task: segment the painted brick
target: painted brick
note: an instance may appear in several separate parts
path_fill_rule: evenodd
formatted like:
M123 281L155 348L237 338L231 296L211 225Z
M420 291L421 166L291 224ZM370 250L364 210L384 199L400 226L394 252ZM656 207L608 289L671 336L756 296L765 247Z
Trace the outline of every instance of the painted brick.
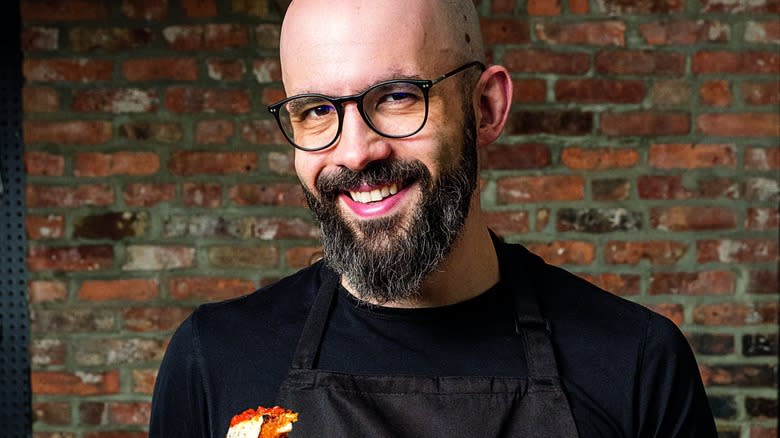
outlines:
M597 72L604 74L635 75L650 75L679 76L684 73L685 65L685 56L680 53L672 52L624 50L610 50L597 53L594 60L594 64Z
M727 0L699 0L702 7L701 12L710 13L720 12L743 13L776 13L780 12L780 3L771 0L765 1L755 2L747 0L739 0L735 1Z
M170 49L185 51L219 51L232 48L243 47L247 45L248 41L248 34L247 29L237 24L208 24L203 26L199 25L190 25L170 26L163 29L163 36Z
M215 208L221 205L222 188L220 184L214 183L186 183L182 185L182 202L185 206L192 207L198 207Z
M547 22L536 24L534 28L537 39L549 44L569 44L603 46L625 46L625 40L626 26L624 22L620 21L610 20L611 21L576 23Z
M639 103L644 99L645 93L645 87L643 81L636 81L593 79L559 79L555 85L555 91L556 101L563 102L596 103Z
M770 334L766 335L762 334L746 334L742 336L743 353L746 357L763 356L776 356L778 352L778 334Z
M735 145L730 144L651 144L648 154L648 164L654 167L663 169L686 168L735 167L736 163L735 150Z
M593 114L589 112L573 111L517 111L510 114L507 123L506 130L509 135L517 135L546 134L567 135L586 135L591 133L593 125Z
M722 43L730 41L730 28L728 24L719 21L699 20L694 21L683 21L661 22L643 23L639 25L639 30L642 37L648 44L657 45L688 45L698 43Z
M33 334L38 334L54 332L59 334L64 333L89 333L106 332L115 330L117 319L113 312L106 310L98 310L68 307L63 309L46 309L32 308L30 314L30 329Z
M602 113L600 130L604 135L619 136L647 136L670 135L682 135L690 133L690 118L689 114L673 113L637 112L625 112L623 113Z
M123 329L134 332L157 332L162 331L169 332L176 329L193 311L193 307L133 307L122 310Z
M724 207L675 206L671 207L652 207L649 212L651 227L666 231L697 231L731 229L736 227L736 215L734 211Z
M238 81L242 79L246 71L246 67L244 61L239 59L213 58L206 61L207 72L209 77L215 80L222 81Z
M32 26L23 28L20 36L21 42L21 47L24 52L45 51L53 51L59 49L59 28L43 27Z
M547 146L539 143L527 143L523 144L506 145L504 144L491 144L479 149L481 168L497 170L502 169L522 169L545 168L551 164L551 155Z
M722 80L715 80L713 81L707 81L702 84L699 91L700 101L708 106L717 107L727 107L731 105L732 99L732 93L728 81Z
M28 185L25 189L25 197L27 207L59 207L70 208L90 205L97 206L103 206L110 205L114 200L114 194L112 188L106 185L53 186L35 185Z
M750 105L776 105L780 104L780 83L776 81L774 82L751 82L743 83L741 87L741 94L743 97L744 102Z
M606 263L611 264L625 264L636 265L643 260L647 260L653 265L674 265L685 255L688 249L688 245L682 242L670 241L640 241L636 242L618 241L608 241L604 247L604 258Z
M125 60L122 64L121 68L123 76L129 81L159 81L163 80L192 81L198 79L198 71L195 58L164 57L166 58L142 58Z
M252 152L206 152L184 151L177 151L172 153L168 165L168 169L172 175L181 175L185 176L203 174L221 175L253 172L257 167L257 154Z
M661 80L653 83L649 93L649 99L653 106L686 106L690 105L692 92L689 83L685 81L675 80Z
M541 79L512 79L513 90L512 103L542 103L546 101L546 93L547 85L545 80Z
M500 44L521 44L530 42L530 32L527 20L520 18L490 18L484 17L480 19L480 23L483 35L483 41L485 45Z
M179 123L171 122L132 122L123 124L119 128L119 136L127 140L143 142L176 143L182 139L183 135L182 127Z
M147 28L105 28L77 27L69 30L68 35L69 46L73 52L87 52L97 50L101 50L109 52L125 51L148 47L155 41L155 36L151 29Z
M774 177L772 178L748 178L745 182L745 189L744 198L748 200L759 201L776 201L780 196L780 189L778 179Z
M223 300L233 298L247 294L256 289L256 285L252 281L238 278L214 277L177 277L169 279L168 286L169 293L172 298L179 300L190 300L195 299L209 301Z
M58 155L45 152L25 152L24 157L25 171L26 175L49 176L60 176L64 174L64 158L62 155Z
M27 81L36 82L81 82L106 81L111 78L113 66L113 62L105 60L85 59L27 59L23 61L23 73Z
M691 65L692 72L698 74L722 73L741 74L776 74L780 73L780 54L773 52L763 52L759 51L745 52L719 51L701 51L696 53L692 56Z
M75 177L103 177L115 175L128 175L133 176L152 175L158 172L160 165L160 158L155 152L127 152L118 152L109 154L94 152L89 152L79 153L75 155L73 163L73 172Z
M747 293L760 294L776 294L780 293L780 286L778 278L778 274L776 271L766 270L752 270L748 272L748 282L745 289Z
M561 154L561 162L569 168L577 170L602 170L620 168L630 168L636 166L639 161L639 154L636 149L630 148L595 148L593 149L574 146L572 147L566 147Z
M120 279L118 280L87 280L82 283L78 291L78 298L82 300L99 302L106 301L148 301L156 298L159 294L157 281L150 279Z
M182 0L181 4L186 16L193 18L207 18L216 16L217 14L216 0Z
M104 143L110 140L112 136L112 131L111 122L107 121L91 120L57 121L25 120L23 123L24 144L43 143L48 143L78 145L95 145Z
M527 11L529 16L555 16L561 13L561 5L560 0L527 0Z
M57 280L32 280L28 282L28 293L29 301L35 304L39 303L65 301L68 295L67 288L64 282Z
M650 14L663 13L680 12L684 10L684 1L680 0L639 0L635 1L613 0L597 0L595 3L600 11L611 15L634 14Z
M273 268L278 266L279 262L279 256L277 247L269 246L237 247L219 246L208 248L208 256L209 262L212 266L217 268L244 269L254 269Z
M498 180L498 202L503 204L548 201L568 201L584 199L584 180L581 176L557 175L548 176L523 176L502 178Z
M620 231L637 231L642 229L642 216L640 212L629 211L623 208L603 208L599 209L591 208L582 209L566 208L561 208L557 214L556 231L561 232L574 231L590 233L604 233Z
M757 43L780 44L780 21L768 21L762 22L748 21L746 25L744 36L744 40L748 42Z
M106 245L80 245L82 246L59 247L29 246L27 258L28 269L34 272L45 271L91 271L109 268L113 263L113 247Z
M20 7L21 15L24 21L56 22L65 21L98 20L105 20L108 16L108 11L106 3L101 0L46 0L45 2L30 0L25 0L20 2Z
M693 309L693 319L695 323L704 325L717 326L734 326L764 324L772 324L777 322L778 318L778 303L759 303L747 304L727 302L721 303L699 305Z
M253 61L252 70L253 75L258 83L265 83L281 81L281 66L278 59L259 59Z
M119 114L124 113L143 113L156 112L159 101L156 91L152 90L145 90L134 88L124 88L122 89L99 89L77 90L73 93L71 104L71 109L78 112L107 112Z
M29 214L25 216L25 228L28 240L34 240L57 239L64 237L65 231L65 219L63 215L50 214L45 216L39 215L31 215Z
M165 347L162 341L153 339L115 339L107 338L101 339L81 338L71 342L71 348L75 363L80 366L107 366L145 363L152 361L161 361Z
M126 205L132 207L147 207L157 205L157 204L175 199L176 193L176 187L172 184L130 183L123 189L122 198Z
M750 147L745 149L744 158L744 167L747 169L761 170L780 169L780 148L776 147L772 148Z
M57 365L65 365L67 352L66 345L62 340L56 339L33 339L29 345L29 353L30 361L33 367L39 367Z
M126 262L121 268L126 271L135 270L149 271L175 269L195 266L195 249L190 247L182 246L131 245L126 248Z
M778 256L778 243L773 240L749 239L736 240L732 239L722 239L720 240L701 240L697 242L697 259L698 263L717 262L728 263L771 262L776 260Z
M121 7L121 11L124 16L133 19L137 19L149 21L156 20L160 20L166 18L168 10L168 0L122 0Z
M539 208L536 213L535 222L535 230L540 231L544 230L547 226L549 222L550 216L550 210L546 208Z
M592 199L595 201L615 201L628 199L631 195L631 184L627 179L619 178L605 178L591 181L591 189Z
M495 211L486 212L485 216L489 227L500 236L505 236L515 234L520 234L528 232L529 226L528 211L503 211L499 212Z
M594 262L595 254L595 245L589 242L573 241L552 241L543 243L529 242L524 245L532 252L540 256L548 263L554 265L589 265Z
M299 184L293 183L272 183L270 184L240 184L230 188L230 199L236 204L242 206L251 206L255 205L270 206L280 206L303 207L307 206L303 193Z
M728 271L705 271L692 273L674 272L654 273L651 275L648 293L652 295L667 294L678 295L720 295L733 294L735 289L735 277L733 273Z
M113 370L104 372L85 372L33 371L30 377L32 390L34 394L45 395L75 395L80 396L101 395L118 394L120 387L118 371Z
M599 273L594 275L588 274L577 274L582 278L611 293L622 296L631 296L640 294L641 280L640 275L625 274Z
M586 73L590 67L590 55L582 52L564 52L544 50L528 49L509 49L505 52L504 59L504 64L510 71L515 72L550 73L569 74L573 75Z
M188 216L169 216L163 220L163 236L168 237L233 237L243 239L257 238L264 240L287 239L315 239L319 237L318 228L308 220L297 218L258 216L254 217L248 216L233 218L226 218L217 216L192 215Z
M706 135L740 137L780 137L780 114L768 113L719 114L704 114L697 116L696 121L697 131Z

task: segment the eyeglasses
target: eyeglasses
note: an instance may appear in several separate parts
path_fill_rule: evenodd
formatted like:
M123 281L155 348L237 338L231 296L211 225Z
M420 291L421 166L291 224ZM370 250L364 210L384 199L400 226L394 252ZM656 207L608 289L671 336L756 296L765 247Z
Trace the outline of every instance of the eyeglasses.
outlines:
M343 105L347 102L356 101L358 111L368 126L379 135L390 138L405 138L418 133L424 126L427 120L429 103L429 91L431 87L445 79L472 67L478 67L483 71L486 65L474 60L432 80L403 79L383 81L358 94L340 97L333 97L320 94L303 94L287 98L268 106L268 110L273 114L286 139L296 148L306 151L318 151L329 147L336 141L342 131L344 110Z

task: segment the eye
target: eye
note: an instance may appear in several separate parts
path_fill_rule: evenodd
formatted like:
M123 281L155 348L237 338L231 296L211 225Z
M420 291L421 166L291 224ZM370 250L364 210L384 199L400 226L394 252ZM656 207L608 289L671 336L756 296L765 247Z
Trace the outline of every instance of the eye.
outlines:
M302 111L301 116L302 119L311 118L319 118L328 116L336 113L335 107L331 105L319 105Z
M416 100L417 96L412 93L404 92L396 92L384 95L379 101L379 103L388 102L401 102L405 101L410 102Z

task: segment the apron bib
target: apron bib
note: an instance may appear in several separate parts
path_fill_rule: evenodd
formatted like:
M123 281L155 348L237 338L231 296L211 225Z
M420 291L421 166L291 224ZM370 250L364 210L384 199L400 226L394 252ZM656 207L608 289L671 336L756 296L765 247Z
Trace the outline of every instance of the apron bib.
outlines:
M322 268L322 283L306 322L287 377L280 387L277 403L300 414L290 437L395 437L408 438L559 437L577 437L577 431L567 399L561 387L549 334L549 325L541 316L536 301L527 286L520 288L518 266L509 267L502 265L500 271L503 279L508 280L515 302L515 322L518 342L524 342L529 377L517 378L469 376L455 377L354 375L313 369L339 280L338 275L326 267ZM501 243L496 243L497 250L503 250ZM508 260L507 256L499 255L499 260Z

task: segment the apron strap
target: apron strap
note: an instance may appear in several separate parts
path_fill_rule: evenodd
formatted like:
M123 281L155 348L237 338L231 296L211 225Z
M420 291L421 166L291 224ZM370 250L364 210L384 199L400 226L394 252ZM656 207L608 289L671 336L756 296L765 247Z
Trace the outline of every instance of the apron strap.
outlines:
M316 359L326 323L330 312L337 287L339 278L338 274L331 270L323 263L320 270L320 286L315 298L298 342L291 366L292 369L312 369Z

